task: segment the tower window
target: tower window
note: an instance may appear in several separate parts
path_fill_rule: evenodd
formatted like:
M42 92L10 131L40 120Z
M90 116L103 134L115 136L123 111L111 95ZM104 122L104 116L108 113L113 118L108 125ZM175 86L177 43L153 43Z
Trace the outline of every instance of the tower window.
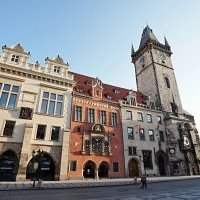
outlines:
M168 89L169 87L170 89L170 82L168 78L168 77L163 78L165 79L165 83Z
M12 55L11 60L12 62L19 63L19 56L17 55Z

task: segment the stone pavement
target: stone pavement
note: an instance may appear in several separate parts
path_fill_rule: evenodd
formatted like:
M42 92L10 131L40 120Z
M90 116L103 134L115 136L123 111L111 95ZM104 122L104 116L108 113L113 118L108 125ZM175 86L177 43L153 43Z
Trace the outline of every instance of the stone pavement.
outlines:
M121 179L97 179L77 180L57 181L44 181L40 183L36 183L36 188L45 189L73 188L91 187L110 186L131 185L135 182L132 178L125 178ZM34 188L33 187L33 182L29 181L26 181L22 182L0 182L0 191L5 190L11 190L36 189ZM162 182L171 181L189 180L200 179L200 175L196 176L186 176L166 177L150 177L146 180L150 183ZM140 178L136 181L140 182Z
M147 190L140 189L140 185L130 185L102 187L93 187L75 188L53 189L44 189L20 190L16 190L0 191L0 200L61 200L120 200L200 200L200 189L199 191L200 183L200 179L191 179L189 180L160 182L149 184Z

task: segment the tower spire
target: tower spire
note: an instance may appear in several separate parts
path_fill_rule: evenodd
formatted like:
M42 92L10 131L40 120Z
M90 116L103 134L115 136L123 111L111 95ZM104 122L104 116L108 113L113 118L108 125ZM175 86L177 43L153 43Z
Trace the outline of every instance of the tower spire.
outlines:
M132 43L131 48L131 56L132 58L135 52L133 45Z
M170 47L170 46L165 36L164 37L165 46Z

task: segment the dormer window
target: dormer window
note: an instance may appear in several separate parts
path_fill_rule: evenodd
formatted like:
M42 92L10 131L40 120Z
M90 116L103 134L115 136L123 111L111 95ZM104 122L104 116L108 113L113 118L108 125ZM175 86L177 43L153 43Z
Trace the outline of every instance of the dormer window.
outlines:
M12 62L19 63L19 56L17 55L12 55L11 60Z
M60 67L58 66L54 66L54 72L59 74L60 72Z
M132 97L130 99L130 105L136 106L136 99Z

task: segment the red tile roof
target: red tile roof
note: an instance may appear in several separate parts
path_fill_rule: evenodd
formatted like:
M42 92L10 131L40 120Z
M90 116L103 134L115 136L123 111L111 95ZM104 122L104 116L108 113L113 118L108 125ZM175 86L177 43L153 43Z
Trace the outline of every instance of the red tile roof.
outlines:
M128 89L115 86L103 83L103 94L102 94L104 101L105 99L108 100L116 101L118 102L120 100L126 100L126 98L129 94L129 92L133 91L135 94L136 92L137 102L142 103L144 103L145 96L139 92ZM73 76L74 74L74 79L76 83L74 89L75 92L78 92L87 95L92 96L92 81L96 79L95 78L80 74L72 72Z

